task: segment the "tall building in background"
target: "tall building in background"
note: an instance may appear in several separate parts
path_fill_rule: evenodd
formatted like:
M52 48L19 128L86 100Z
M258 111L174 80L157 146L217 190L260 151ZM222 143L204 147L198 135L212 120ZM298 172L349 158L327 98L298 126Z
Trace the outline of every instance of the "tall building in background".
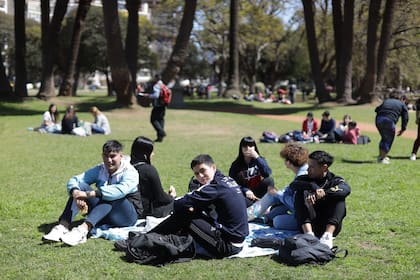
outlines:
M27 10L26 14L27 18L29 18L39 22L41 21L41 13L40 0L26 0ZM0 11L10 15L14 15L14 0L0 0ZM151 10L150 12L148 1L143 1L139 11L139 15L144 16L150 19L151 15ZM78 0L70 0L68 6L68 12L78 7ZM125 0L118 0L118 10L126 10L125 5ZM50 16L53 16L54 8L56 0L50 0ZM102 0L93 0L91 4L93 6L97 6L102 7Z

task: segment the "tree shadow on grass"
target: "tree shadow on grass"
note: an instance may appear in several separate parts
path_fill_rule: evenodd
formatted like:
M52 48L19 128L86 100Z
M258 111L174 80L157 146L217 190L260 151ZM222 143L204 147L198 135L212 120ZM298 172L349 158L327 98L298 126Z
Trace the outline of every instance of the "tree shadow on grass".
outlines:
M225 100L219 101L201 101L187 102L186 106L178 109L198 110L201 111L223 112L230 113L247 114L258 115L256 114L277 115L287 115L297 113L303 111L309 111L318 109L323 108L318 104L311 104L311 106L302 108L303 107L296 107L282 104L278 104L278 107L264 108L256 106L251 102L249 103L241 103L233 101ZM178 108L171 108L176 110Z

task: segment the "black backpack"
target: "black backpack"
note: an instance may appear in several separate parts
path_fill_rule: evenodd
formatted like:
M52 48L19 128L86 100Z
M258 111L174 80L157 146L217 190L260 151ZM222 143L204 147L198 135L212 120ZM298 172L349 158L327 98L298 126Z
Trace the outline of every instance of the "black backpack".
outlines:
M337 257L338 252L343 252L345 258L349 252L345 249L338 250L336 246L331 249L326 245L321 243L320 242L317 237L309 234L297 234L297 235L284 239L279 246L278 259L280 262L288 265L295 266L303 264L325 264Z
M165 235L152 232L144 234L130 231L128 240L126 242L127 247L125 248L127 261L147 265L162 266L169 263L183 262L191 260L194 256L193 239L191 235L183 235L169 234Z

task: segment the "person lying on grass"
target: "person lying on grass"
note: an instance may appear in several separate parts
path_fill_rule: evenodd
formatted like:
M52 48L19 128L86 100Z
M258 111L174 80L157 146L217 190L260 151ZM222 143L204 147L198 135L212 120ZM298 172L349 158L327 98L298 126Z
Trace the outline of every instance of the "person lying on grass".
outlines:
M140 201L140 195L137 187L139 180L137 171L123 155L121 143L115 140L109 140L103 145L102 150L103 163L99 164L83 173L75 176L70 179L67 184L67 189L69 197L63 212L59 218L59 224L53 227L51 231L42 238L44 242L63 242L68 245L73 246L87 242L88 233L91 229L98 225L106 224L113 227L120 227L133 226L139 217L135 205L136 201ZM69 230L71 223L80 210L87 214L85 221L80 225ZM92 183L96 185L96 191L91 187Z

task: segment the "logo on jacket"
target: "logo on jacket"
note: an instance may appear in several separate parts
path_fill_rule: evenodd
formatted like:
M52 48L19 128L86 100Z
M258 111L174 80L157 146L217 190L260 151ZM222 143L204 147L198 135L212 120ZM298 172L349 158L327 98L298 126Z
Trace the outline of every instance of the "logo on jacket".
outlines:
M335 186L330 188L331 191L334 192L342 191L344 190L338 187L340 186L337 185Z

